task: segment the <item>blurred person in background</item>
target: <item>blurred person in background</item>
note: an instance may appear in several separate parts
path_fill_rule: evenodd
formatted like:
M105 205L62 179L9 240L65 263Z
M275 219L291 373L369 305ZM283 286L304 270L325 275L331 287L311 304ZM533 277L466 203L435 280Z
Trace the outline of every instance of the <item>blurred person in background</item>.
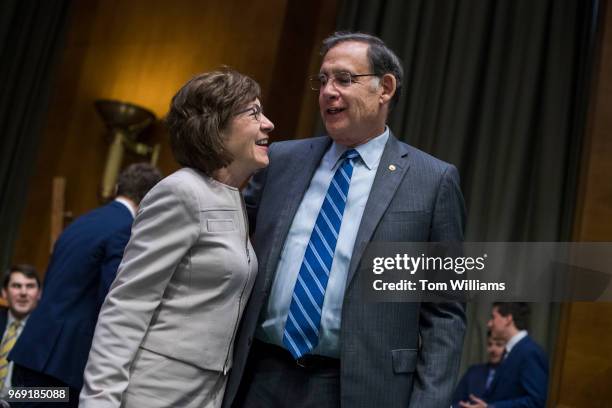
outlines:
M82 385L82 378L100 308L115 276L125 248L130 236L133 219L142 198L161 178L160 172L148 163L137 163L127 167L118 177L116 197L113 201L78 218L65 229L56 241L44 281L43 293L39 306L31 315L27 325L8 358L14 362L13 386L28 387L69 387L69 403L40 402L10 403L15 407L78 407L78 392Z
M539 345L532 340L527 331L527 325L530 313L529 304L522 302L494 302L492 308L491 317L488 323L488 327L494 337L506 340L504 356L495 374L494 379L481 398L471 395L469 401L460 401L460 408L499 408L522 407L542 408L546 406L548 381L548 360L546 355Z
M2 297L7 301L8 309L0 309L0 336L2 340L0 344L0 397L5 397L12 385L12 379L13 363L7 360L7 357L23 330L30 314L36 307L41 295L40 280L34 267L27 264L13 265L9 270L4 279L2 291Z
M485 391L489 388L493 381L497 369L502 360L505 350L505 339L493 337L490 329L487 333L487 351L488 359L487 363L472 365L466 372L458 384L453 397L453 407L459 407L459 402L464 401L468 402L471 394L477 397L482 397Z

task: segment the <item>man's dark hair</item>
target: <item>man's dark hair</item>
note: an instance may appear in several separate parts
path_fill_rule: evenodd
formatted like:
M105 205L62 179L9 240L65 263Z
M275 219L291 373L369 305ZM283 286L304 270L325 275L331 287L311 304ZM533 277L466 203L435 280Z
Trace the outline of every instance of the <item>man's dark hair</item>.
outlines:
M6 274L4 278L3 284L3 288L7 290L12 274L15 273L21 273L27 277L31 279L35 279L38 287L40 288L41 284L40 279L36 270L34 266L27 264L18 264L10 267Z
M528 326L528 320L530 313L530 309L528 304L524 302L495 302L492 306L497 308L497 312L502 316L506 317L512 314L513 320L515 325L518 330L526 330Z
M214 171L230 164L233 158L225 146L223 133L227 130L232 118L241 110L261 95L260 87L253 79L234 70L227 69L200 74L188 81L176 94L172 99L169 112L166 118L166 122L170 135L171 147L176 161L183 166L197 169L210 176Z
M142 162L133 164L124 169L118 177L117 186L117 196L124 196L132 200L138 205L142 199L152 187L160 181L162 176L159 170L151 164Z
M371 70L375 74L380 78L386 74L392 74L396 80L396 90L390 104L390 109L396 105L400 97L403 77L403 69L401 61L397 56L380 38L366 33L342 31L336 32L324 40L321 50L321 55L324 57L330 49L341 43L351 41L364 43L369 45L367 54Z

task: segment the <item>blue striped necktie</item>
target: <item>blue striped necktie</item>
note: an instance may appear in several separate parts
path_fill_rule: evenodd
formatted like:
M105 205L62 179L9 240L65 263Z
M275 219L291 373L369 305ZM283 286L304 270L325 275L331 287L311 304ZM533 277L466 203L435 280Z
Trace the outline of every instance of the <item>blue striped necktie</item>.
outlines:
M316 220L296 281L283 335L283 343L293 356L297 359L314 349L318 343L322 308L334 254L341 225L355 162L359 157L359 153L353 148L343 153L340 159L341 163L330 183L321 208Z

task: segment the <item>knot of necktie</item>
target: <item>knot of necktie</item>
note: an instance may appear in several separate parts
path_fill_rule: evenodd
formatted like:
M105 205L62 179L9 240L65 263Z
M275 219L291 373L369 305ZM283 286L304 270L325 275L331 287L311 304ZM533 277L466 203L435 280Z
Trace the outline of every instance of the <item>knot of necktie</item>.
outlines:
M341 160L348 159L352 161L353 161L360 157L359 153L357 150L353 149L350 149L346 151L341 155Z

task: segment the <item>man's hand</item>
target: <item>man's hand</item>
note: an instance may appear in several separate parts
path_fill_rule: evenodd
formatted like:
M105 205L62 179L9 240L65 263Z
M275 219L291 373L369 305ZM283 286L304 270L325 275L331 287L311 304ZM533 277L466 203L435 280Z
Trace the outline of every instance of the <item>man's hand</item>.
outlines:
M460 404L459 402L461 408L487 408L487 403L481 399L472 394L470 394L470 398L471 402L460 401Z

